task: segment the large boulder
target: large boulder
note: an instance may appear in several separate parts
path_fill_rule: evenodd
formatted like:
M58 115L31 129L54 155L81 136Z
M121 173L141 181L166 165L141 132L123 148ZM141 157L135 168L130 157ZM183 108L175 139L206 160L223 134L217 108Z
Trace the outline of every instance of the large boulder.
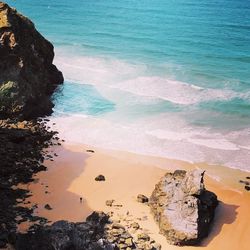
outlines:
M63 83L63 74L53 65L54 51L53 45L42 36L35 28L34 24L27 18L19 13L14 9L9 7L6 3L0 2L0 118L12 117L31 118L51 114L52 110L53 104L50 98L57 85Z
M215 209L218 203L217 196L213 193L205 189L203 179L204 175L204 171L196 169L188 172L181 170L177 170L173 173L167 173L156 186L150 198L149 204L154 217L158 224L160 229L160 233L164 235L170 244L179 245L195 245L199 243L202 238L208 235L209 227L214 216Z

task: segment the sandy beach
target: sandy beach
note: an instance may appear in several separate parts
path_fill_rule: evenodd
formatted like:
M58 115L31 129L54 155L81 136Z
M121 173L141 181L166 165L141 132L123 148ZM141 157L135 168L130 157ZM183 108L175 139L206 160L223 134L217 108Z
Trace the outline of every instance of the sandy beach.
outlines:
M65 144L61 147L55 147L51 150L51 154L57 154L53 161L47 159L46 164L48 171L38 173L34 182L25 187L32 191L32 196L28 199L32 205L37 204L36 215L43 216L52 222L63 219L75 222L84 220L93 210L108 212L113 212L113 218L120 221L125 225L131 221L139 222L143 232L149 234L152 239L161 244L163 250L179 249L179 247L168 244L163 236L158 233L159 229L153 219L148 206L137 202L136 198L138 194L150 195L155 185L165 172L177 169L192 169L198 167L206 170L205 184L207 189L216 193L220 202L216 211L215 222L209 236L197 247L183 247L189 249L200 249L204 248L216 250L224 248L231 250L238 249L245 250L249 249L250 219L249 209L250 205L250 194L245 191L243 185L238 180L246 177L247 173L238 170L228 169L218 169L218 166L209 166L205 164L192 164L180 161L164 159L147 156L141 156L129 153L99 149L82 145L69 145ZM105 182L95 182L95 176L102 174L107 178ZM105 205L106 200L116 200L111 208ZM20 224L20 230L25 231L28 224ZM48 203L53 209L49 211L43 207ZM86 152L87 148L95 152ZM83 201L79 202L82 196Z

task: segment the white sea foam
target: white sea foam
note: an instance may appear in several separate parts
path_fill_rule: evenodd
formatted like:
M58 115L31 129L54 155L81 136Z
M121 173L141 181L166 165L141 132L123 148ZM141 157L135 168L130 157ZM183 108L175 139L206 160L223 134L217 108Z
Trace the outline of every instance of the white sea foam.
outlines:
M191 162L207 162L215 164L222 164L228 166L249 170L248 163L250 160L250 150L242 149L241 146L230 140L231 134L226 135L215 133L207 133L207 131L183 126L185 122L180 120L180 124L176 117L170 117L166 120L159 116L153 122L146 118L130 123L126 123L119 121L115 122L104 117L98 117L75 115L76 116L54 117L51 122L56 122L56 128L60 133L61 136L71 143L81 143L105 148L128 151L141 154L157 156L183 160ZM170 123L171 119L175 126Z
M58 66L64 73L65 79L75 82L82 83L86 83L96 85L102 85L102 84L107 86L112 85L125 79L135 78L138 74L142 74L146 70L144 65L138 65L129 64L120 60L107 58L103 57L92 57L84 56L68 55L63 52L59 51L55 59L55 62Z
M166 77L160 77L148 72L152 71L147 66L139 64L133 64L120 60L102 57L72 56L63 55L62 52L57 52L58 56L56 58L56 63L64 73L65 78L69 81L86 84L91 84L96 86L101 91L108 91L103 88L113 88L118 89L121 91L129 92L135 95L143 96L151 98L155 98L169 101L176 104L188 105L211 100L227 100L236 97L238 94L230 90L220 89L203 88L196 85L169 79Z
M195 144L200 145L211 148L215 149L228 150L240 150L240 148L235 144L226 139L222 138L216 139L200 139L194 138L196 139L189 138L188 141Z
M152 114L147 113L147 108L157 104L161 100L166 100L179 105L192 105L200 102L212 100L225 100L236 97L237 93L229 90L202 88L196 85L168 79L169 78L155 75L144 65L132 64L116 59L66 55L61 52L55 62L63 72L66 79L77 83L94 85L101 95L115 103L115 110L97 117L82 115L61 114L52 118L52 122L56 122L56 128L68 142L86 144L106 148L129 151L141 154L151 155L183 160L191 162L206 162L225 165L249 170L250 154L250 130L222 131L214 131L208 126L200 127L193 125L187 119L191 114L161 112ZM146 109L132 110L142 104L146 104Z
M227 139L223 138L222 135L210 134L212 133L209 134L210 138L207 138L208 135L204 133L199 133L199 131L185 132L176 132L157 129L158 130L151 131L147 133L150 134L162 139L177 141L183 141L185 140L190 143L203 146L214 149L229 150L240 150L240 149L236 144L231 142Z
M178 104L187 105L198 103L202 101L217 100L226 100L234 97L234 93L231 91L215 89L206 89L190 84L171 80L160 77L157 77L140 77L130 80L122 82L115 86L120 89L139 95L159 98L165 100Z

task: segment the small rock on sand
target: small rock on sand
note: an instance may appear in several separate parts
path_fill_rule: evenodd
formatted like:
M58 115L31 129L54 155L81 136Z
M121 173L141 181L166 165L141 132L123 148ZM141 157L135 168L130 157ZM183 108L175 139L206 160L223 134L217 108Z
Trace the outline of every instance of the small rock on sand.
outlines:
M103 175L98 175L95 179L95 181L105 181L105 176Z
M114 202L114 200L108 200L104 203L106 203L106 207L107 206L113 207L112 206Z
M133 222L131 225L131 229L132 228L136 230L137 230L141 227L140 226L137 222Z
M138 240L149 241L150 239L150 238L147 234L143 233L137 235Z
M95 151L93 150L88 149L87 151L86 149L86 152L91 153L95 153Z
M137 196L137 201L141 203L147 203L149 201L148 197L144 196L146 195L140 194Z
M249 181L245 181L241 180L238 182L246 185L250 185L250 182Z
M52 210L52 207L48 204L47 204L43 207L48 210Z

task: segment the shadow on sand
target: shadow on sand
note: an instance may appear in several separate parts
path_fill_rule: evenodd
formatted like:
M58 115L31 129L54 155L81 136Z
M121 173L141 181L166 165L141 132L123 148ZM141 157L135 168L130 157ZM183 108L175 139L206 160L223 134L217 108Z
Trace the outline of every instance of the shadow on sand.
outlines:
M83 196L75 193L71 192L70 188L73 182L84 172L85 162L89 155L79 148L72 150L61 146L61 147L52 147L50 154L59 156L52 161L47 161L43 164L47 166L47 171L39 172L35 177L36 181L27 185L29 190L33 194L29 199L32 204L37 204L38 206L37 215L47 218L49 221L66 220L74 222L79 221L79 222L84 221L86 217L92 212ZM50 210L43 208L47 203L52 209Z
M214 216L214 221L211 226L211 230L208 237L206 238L202 241L200 246L205 247L209 245L209 243L213 241L220 233L222 229L223 225L227 224L231 224L236 220L238 212L236 211L239 206L223 203L225 202L220 201L218 206L216 209L215 218Z

